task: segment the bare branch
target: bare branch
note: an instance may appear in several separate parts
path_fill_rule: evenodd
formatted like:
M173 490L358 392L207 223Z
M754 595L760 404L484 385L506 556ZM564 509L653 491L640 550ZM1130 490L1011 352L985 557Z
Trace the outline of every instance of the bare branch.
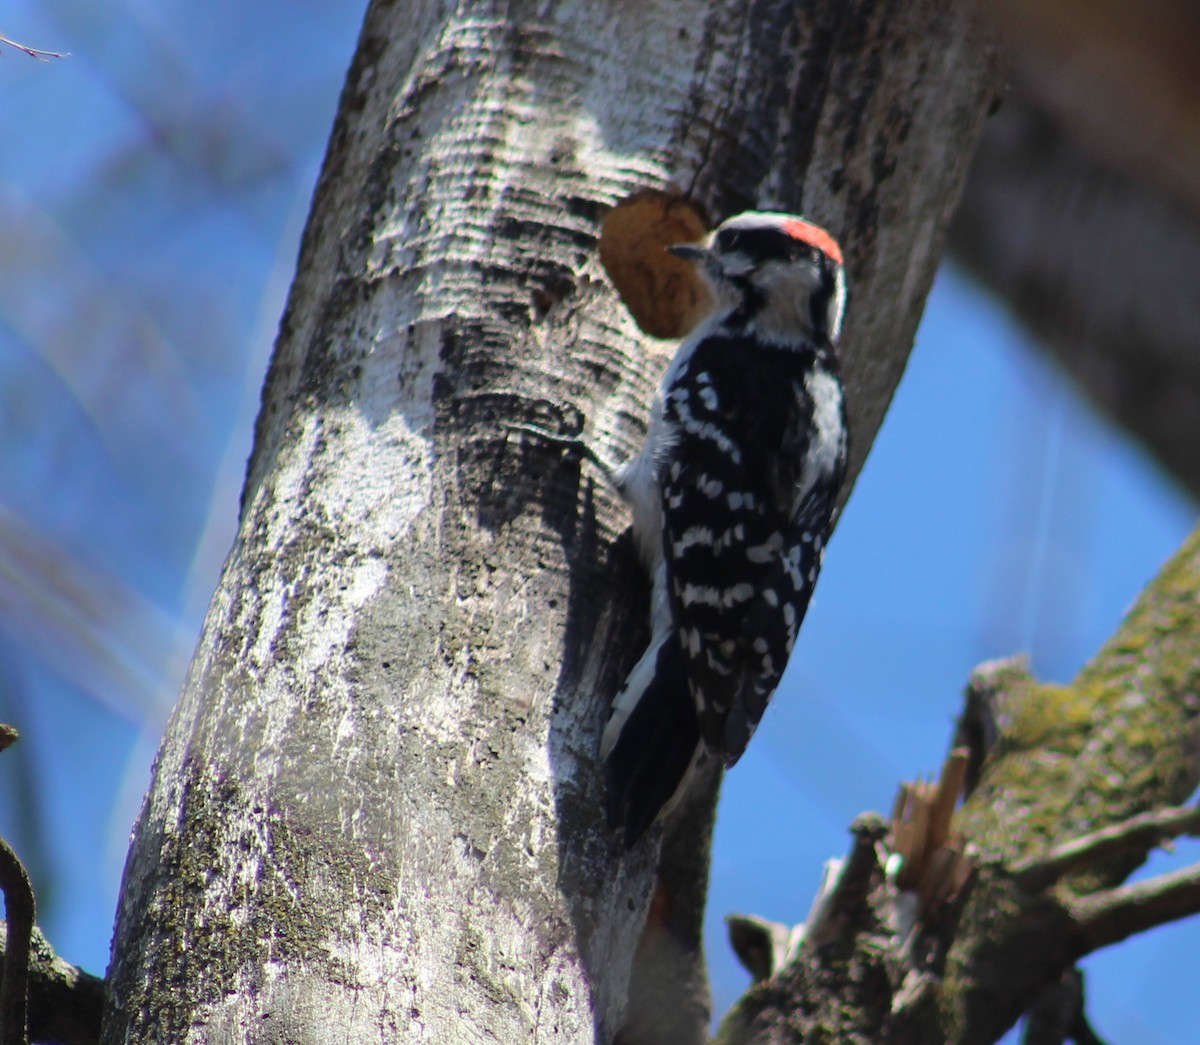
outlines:
M1076 924L1087 953L1122 941L1130 936L1200 912L1200 864L1130 885L1094 893L1069 901L1066 906Z

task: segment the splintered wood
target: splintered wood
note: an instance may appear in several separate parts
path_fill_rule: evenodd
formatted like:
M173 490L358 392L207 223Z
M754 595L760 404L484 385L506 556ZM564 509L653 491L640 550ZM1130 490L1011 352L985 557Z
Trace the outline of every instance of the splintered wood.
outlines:
M957 748L948 755L938 782L920 781L901 784L892 813L891 849L902 859L896 881L899 889L917 893L920 919L927 923L934 921L942 907L956 898L968 881L973 869L973 862L965 855L962 841L952 836L951 825L953 814L963 787L968 761L968 749Z

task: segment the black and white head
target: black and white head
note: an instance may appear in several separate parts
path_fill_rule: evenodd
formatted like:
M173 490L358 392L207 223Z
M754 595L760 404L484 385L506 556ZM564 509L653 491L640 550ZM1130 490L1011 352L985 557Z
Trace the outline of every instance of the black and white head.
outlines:
M695 263L715 292L718 313L726 324L750 328L764 340L785 345L822 337L835 344L840 334L847 293L841 249L830 233L798 216L774 212L745 212L729 219L716 228L703 243L668 247L672 254Z

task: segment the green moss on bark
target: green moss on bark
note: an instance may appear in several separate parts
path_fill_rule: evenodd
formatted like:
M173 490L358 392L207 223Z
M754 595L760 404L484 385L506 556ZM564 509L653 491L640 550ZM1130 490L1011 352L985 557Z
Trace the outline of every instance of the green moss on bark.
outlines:
M1143 593L1114 636L1068 686L1042 685L1013 668L996 686L992 701L1000 731L976 790L956 820L958 828L988 863L968 906L948 964L943 1003L952 1041L989 1042L1020 1014L1020 1009L1085 951L1056 896L1026 896L1002 869L1071 839L1143 812L1186 801L1197 785L1197 721L1200 710L1200 530L1196 531ZM1057 888L1079 895L1120 884L1146 857L1135 853L1070 876Z

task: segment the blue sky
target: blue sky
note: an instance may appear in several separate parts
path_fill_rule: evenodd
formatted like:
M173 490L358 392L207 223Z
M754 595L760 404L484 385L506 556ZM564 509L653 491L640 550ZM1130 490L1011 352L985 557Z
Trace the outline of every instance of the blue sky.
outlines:
M23 745L0 758L0 833L34 856L44 927L63 955L99 973L105 966L121 863L156 741L230 539L263 369L294 262L296 244L361 14L350 5L275 2L90 6L58 0L15 0L0 31L35 46L72 51L70 60L41 65L13 51L0 57L0 218L6 230L0 305L0 527L10 531L0 550L0 716L25 729ZM849 821L862 810L889 810L898 781L934 772L943 759L966 676L980 660L1027 651L1040 678L1066 681L1110 633L1139 591L1195 523L1195 508L1126 440L1090 412L991 299L951 270L940 273L907 373L838 529L788 676L747 754L727 780L717 830L707 944L718 1011L725 1010L747 982L725 945L721 917L744 910L785 922L804 918L825 859L845 853ZM1102 1036L1149 1045L1192 1041L1200 1010L1188 978L1200 926L1161 929L1089 960L1092 1017ZM31 611L29 589L43 560L83 573L119 621L63 620L64 597ZM1197 846L1184 843L1173 860L1197 859Z

